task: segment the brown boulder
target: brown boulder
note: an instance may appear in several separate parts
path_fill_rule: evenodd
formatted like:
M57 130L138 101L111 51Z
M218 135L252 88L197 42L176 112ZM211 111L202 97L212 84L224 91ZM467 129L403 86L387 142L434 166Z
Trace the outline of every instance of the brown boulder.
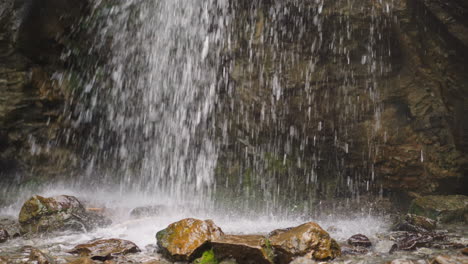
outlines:
M169 225L166 229L160 231L156 234L157 242L161 253L166 257L175 261L190 261L200 256L208 242L221 238L224 234L221 229L210 220L201 221L201 220L191 218L187 218Z
M72 249L69 253L73 254L77 254L81 256L85 256L89 257L94 260L99 260L103 261L111 259L115 256L120 255L125 255L130 253L134 253L141 252L137 245L132 242L127 240L115 239L107 239L105 240L101 240L90 242L92 243L78 245Z
M278 232L268 238L276 255L275 263L290 263L295 257L305 257L318 260L334 259L336 257L341 255L340 247L337 242L330 237L330 235L317 224L312 222L309 222L286 231Z
M230 258L235 259L238 264L269 264L273 263L274 254L272 248L270 247L266 237L259 235L226 235L211 242L215 255L219 259L226 259Z

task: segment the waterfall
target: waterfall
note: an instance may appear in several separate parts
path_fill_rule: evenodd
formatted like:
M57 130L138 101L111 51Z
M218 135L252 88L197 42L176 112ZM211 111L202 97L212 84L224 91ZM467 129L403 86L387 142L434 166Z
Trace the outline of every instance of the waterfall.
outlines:
M307 214L320 199L329 199L337 196L359 198L361 191L379 191L379 184L374 169L374 160L378 152L381 106L379 96L380 82L390 70L388 59L391 55L386 30L391 27L393 1L338 1L331 3L322 0L306 1L266 1L240 2L208 0L198 1L166 0L134 1L110 4L104 1L96 3L93 14L83 24L92 42L84 57L77 56L77 63L71 67L69 79L78 79L72 102L66 110L72 125L63 136L69 144L78 146L86 161L83 175L77 178L78 184L110 185L110 189L143 194L148 199L166 199L183 203L189 201L204 206L215 201L222 207L234 207L248 211L259 207L265 212L297 210Z
M73 67L81 72L78 77L81 88L75 90L73 106L68 107L73 126L83 128L79 135L75 130L66 135L69 144L81 144L86 161L86 175L78 177L79 183L116 184L122 192L133 191L167 197L175 201L188 199L192 201L197 196L207 196L214 182L213 173L217 158L217 149L212 137L212 114L216 99L218 60L223 41L222 30L224 23L222 14L226 4L221 1L152 0L148 1L134 0L112 4L102 1L95 4L93 16L85 22L94 40L84 59Z

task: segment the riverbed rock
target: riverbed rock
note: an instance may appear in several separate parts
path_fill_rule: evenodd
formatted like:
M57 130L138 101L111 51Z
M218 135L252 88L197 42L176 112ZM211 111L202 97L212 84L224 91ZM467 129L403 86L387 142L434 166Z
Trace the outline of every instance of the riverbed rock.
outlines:
M414 199L411 204L409 212L413 214L424 216L443 223L460 222L465 221L465 216L468 212L468 196L460 195L454 195L444 196L433 195L429 196L425 196Z
M426 217L413 214L408 214L403 218L398 219L396 224L391 228L395 231L405 231L422 233L429 232L435 230L436 226L436 221L432 219Z
M9 235L10 238L14 238L20 236L20 229L19 222L10 218L4 218L0 219L0 229L2 229L6 231Z
M468 247L467 247L462 250L461 251L462 254L468 256Z
M235 259L238 264L269 264L273 263L274 253L265 236L257 235L226 235L212 241L211 244L217 258L222 259L230 258Z
M200 220L191 218L187 218L169 225L166 229L159 231L156 235L157 242L160 252L169 259L176 261L191 261L198 257L200 257L206 248L208 242L219 239L224 235L223 231L210 220Z
M81 203L76 197L63 195L54 197L47 198L36 195L25 202L20 211L19 218L21 233L42 233L67 230L80 231L84 231L89 230L96 226L102 226L110 224L110 220L93 212L87 212Z
M390 262L387 262L387 264L428 264L430 263L425 260L417 260L401 259L397 259Z
M0 243L3 243L7 241L10 237L9 232L8 234L7 230L3 229L0 228Z
M464 264L468 263L468 257L464 256L438 256L433 260L432 260L431 264Z
M29 253L28 260L26 263L45 264L55 264L56 262L52 257L38 249L33 247L24 247L22 252Z
M350 237L347 242L348 242L349 245L363 247L371 247L372 245L372 244L369 238L364 235L360 234L358 234Z
M290 263L294 258L301 257L305 257L320 260L324 260L333 259L341 255L340 247L337 242L330 237L330 235L317 224L312 222L309 222L286 231L277 232L268 238L271 245L276 255L275 259L275 263Z
M91 242L87 244L81 244L74 247L69 253L89 257L94 260L99 260L103 261L111 259L115 256L121 255L125 255L130 253L134 253L141 252L137 245L132 242L127 240L115 239L105 239Z
M87 257L83 257L72 261L70 261L66 264L95 264L96 262L91 259Z
M369 253L369 250L367 248L363 247L357 246L341 245L341 254L344 255L364 255L368 253Z

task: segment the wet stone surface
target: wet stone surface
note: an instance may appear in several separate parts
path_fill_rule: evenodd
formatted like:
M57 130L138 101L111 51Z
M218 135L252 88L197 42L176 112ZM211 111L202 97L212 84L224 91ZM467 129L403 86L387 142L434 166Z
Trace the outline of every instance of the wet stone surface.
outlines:
M107 239L105 240L100 240L84 244L79 245L72 249L69 253L78 255L83 256L87 256L94 260L103 260L101 261L109 260L114 258L114 256L123 255L131 253L137 253L141 251L136 244L132 242L127 240L115 239Z
M360 234L356 234L358 235L354 235L348 239L348 244L352 246L367 247L371 247L372 245L371 241L370 240L367 236Z

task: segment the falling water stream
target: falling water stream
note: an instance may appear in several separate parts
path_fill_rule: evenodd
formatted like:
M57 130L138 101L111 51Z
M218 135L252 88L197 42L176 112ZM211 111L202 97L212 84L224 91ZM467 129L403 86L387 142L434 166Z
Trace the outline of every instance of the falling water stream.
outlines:
M64 114L73 125L62 133L61 140L70 145L77 145L85 158L83 171L73 184L50 185L40 194L49 195L66 193L83 197L92 203L116 210L119 220L111 227L82 235L71 235L53 239L62 244L80 242L99 237L118 236L132 240L143 247L154 242L154 233L171 222L187 217L213 218L228 233L266 233L275 228L293 226L313 218L315 193L345 194L351 199L359 197L361 190L378 189L372 163L376 150L373 134L379 127L380 113L378 79L389 70L385 60L391 54L385 44L385 32L378 31L392 21L391 10L393 1L325 1L274 1L267 4L254 0L249 8L242 0L237 4L227 0L130 0L125 1L97 1L90 18L84 22L93 38L91 45L63 77L77 82L72 99ZM325 227L335 225L343 227L336 235L340 239L359 232L365 227L368 234L373 235L387 227L384 221L358 210L354 219L332 220L324 216L319 222ZM363 153L360 165L366 169L350 172L346 170L346 153L353 151L353 135L348 134L351 127L369 113L373 116ZM134 206L162 204L171 208L164 216L127 223L128 213ZM358 36L350 14L343 11L337 19L332 12L347 8L370 13L366 32ZM296 94L286 77L296 74L304 80L302 93ZM364 46L358 57L360 68L349 62L356 59L348 47L354 45ZM7 213L17 214L18 205L12 205ZM287 214L295 205L302 214ZM239 95L247 97L250 93L257 94L239 103ZM285 45L295 39L304 46ZM290 27L281 26L285 20L293 23ZM304 100L297 103L291 93ZM306 51L308 58L305 62L301 49ZM241 168L238 172L230 173L232 167ZM363 44L358 37L368 35Z

